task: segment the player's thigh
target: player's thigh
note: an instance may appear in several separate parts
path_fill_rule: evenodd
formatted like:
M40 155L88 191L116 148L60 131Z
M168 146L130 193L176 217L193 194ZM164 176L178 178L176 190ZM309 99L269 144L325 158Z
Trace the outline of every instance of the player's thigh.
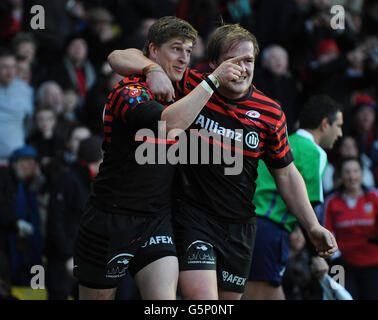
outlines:
M165 216L158 216L150 219L150 223L146 227L146 234L148 235L144 240L134 259L130 264L129 273L134 277L143 299L176 299L178 275L178 263L176 249L174 241L171 219L170 215Z
M221 288L218 292L219 300L241 300L241 299L243 295L244 294L236 292L221 290Z
M219 294L219 299L240 299L244 291L250 268L251 259L252 259L255 235L256 228L255 224L245 223L247 224L224 224L223 227L226 232L227 237L225 241L222 239L218 239L217 244L218 249L217 254L217 270Z
M182 297L185 300L217 300L218 298L217 277L216 270L188 270L184 271L180 271L179 278L179 286Z
M172 300L176 299L178 276L178 261L176 256L167 256L154 261L140 270L135 275L135 281L139 289L142 299L147 300Z
M91 288L81 285L79 285L79 300L114 300L116 292L116 288L104 289L95 289Z
M92 295L107 296L107 291L101 291L116 288L120 279L126 274L129 263L133 258L140 244L137 243L133 244L133 240L142 236L143 231L145 224L145 219L141 217L135 217L122 215L110 214L89 205L86 210L81 220L75 243L74 252L74 275L83 287L82 292L86 299L89 299ZM92 290L99 290L98 292Z
M245 292L242 298L244 300L285 300L284 292L282 286L275 286L271 283L267 281L248 281L245 290Z

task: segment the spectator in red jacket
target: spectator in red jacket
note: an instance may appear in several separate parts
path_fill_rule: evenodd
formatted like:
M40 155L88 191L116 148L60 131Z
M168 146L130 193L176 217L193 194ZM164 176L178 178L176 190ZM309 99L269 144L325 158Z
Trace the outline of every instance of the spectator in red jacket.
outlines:
M340 250L341 256L337 263L341 264L345 269L345 287L351 294L355 300L364 299L378 299L378 226L378 192L374 189L368 189L362 186L362 166L359 158L347 158L342 161L341 168L342 185L339 190L329 196L326 202L325 211L325 227L334 233Z

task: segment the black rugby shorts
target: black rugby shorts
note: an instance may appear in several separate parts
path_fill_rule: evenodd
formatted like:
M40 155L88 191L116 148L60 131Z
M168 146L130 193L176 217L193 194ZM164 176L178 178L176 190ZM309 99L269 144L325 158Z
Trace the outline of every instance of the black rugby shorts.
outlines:
M74 249L74 275L82 285L95 289L116 288L120 280L128 271L133 276L147 265L161 258L168 256L176 256L176 250L172 232L171 215L157 215L145 217L110 214L88 205L82 218Z
M236 223L222 222L200 210L180 201L175 207L173 217L173 225L180 271L193 270L217 270L218 287L226 291L243 293L249 273L252 257L256 232L256 223Z

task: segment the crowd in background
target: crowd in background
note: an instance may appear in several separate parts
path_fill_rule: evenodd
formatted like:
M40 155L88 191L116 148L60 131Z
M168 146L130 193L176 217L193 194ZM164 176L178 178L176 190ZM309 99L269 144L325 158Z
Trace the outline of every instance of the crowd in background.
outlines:
M102 120L103 107L109 91L122 77L112 71L107 62L107 56L112 50L133 47L142 49L149 28L157 18L167 15L175 15L190 22L199 31L199 38L192 54L191 67L204 71L209 70L206 58L206 40L213 30L222 23L238 23L249 30L256 36L260 46L260 53L256 60L253 84L260 90L280 103L286 114L289 134L294 132L298 126L298 115L302 105L313 94L326 94L344 105L344 136L329 154L329 163L324 179L324 192L326 197L349 184L343 161L346 157L359 157L361 166L360 189L375 188L378 181L378 140L376 119L378 67L378 0L142 0L90 0L86 1L64 0L3 0L0 4L0 265L0 296L9 296L11 286L30 286L31 265L46 265L47 288L50 299L64 299L73 294L76 283L72 276L72 245L82 210L89 192L91 178L96 175L101 158ZM288 299L305 299L318 297L317 288L311 291L311 273L304 274L301 267L295 272L302 246L293 247L293 254L285 284ZM348 270L356 266L373 270L368 280L352 280L358 283L373 281L378 286L378 262L372 257L363 265L348 259ZM361 242L358 250L365 250L367 245L377 247L378 229L378 204L375 197L370 203L377 234L366 235L366 243ZM33 29L31 7L41 4L45 13L44 29ZM335 26L330 23L335 14L330 11L333 5L343 5L345 19ZM318 211L320 220L325 223L327 211L324 207ZM356 298L364 298L363 288L360 294L354 283L353 292ZM336 234L336 226L326 221Z

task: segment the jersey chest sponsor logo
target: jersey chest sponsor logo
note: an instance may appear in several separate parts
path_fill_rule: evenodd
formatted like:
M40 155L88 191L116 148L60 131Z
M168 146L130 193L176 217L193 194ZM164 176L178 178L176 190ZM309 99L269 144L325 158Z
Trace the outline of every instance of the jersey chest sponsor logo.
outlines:
M258 133L254 131L250 131L245 137L245 142L248 147L252 149L254 149L258 147L260 140L259 142L259 137Z
M375 222L375 220L370 218L365 218L367 219L360 218L362 219L355 219L340 221L335 223L335 226L338 228L346 228L358 226L367 226L369 227L374 226Z
M232 139L239 142L243 142L243 133L232 129L227 128L220 126L218 122L202 115L199 115L194 124L198 125L202 128L207 130L218 134L224 137ZM244 140L246 145L251 149L256 149L259 145L260 140L259 139L259 134L255 131L249 131L245 136ZM256 111L250 111L255 117L259 117L260 114Z
M226 137L234 140L240 142L242 142L242 133L236 131L232 129L226 128L221 126L220 127L218 122L204 116L200 114L196 120L194 124L199 126L204 129L208 130L208 131L216 133L224 137Z

